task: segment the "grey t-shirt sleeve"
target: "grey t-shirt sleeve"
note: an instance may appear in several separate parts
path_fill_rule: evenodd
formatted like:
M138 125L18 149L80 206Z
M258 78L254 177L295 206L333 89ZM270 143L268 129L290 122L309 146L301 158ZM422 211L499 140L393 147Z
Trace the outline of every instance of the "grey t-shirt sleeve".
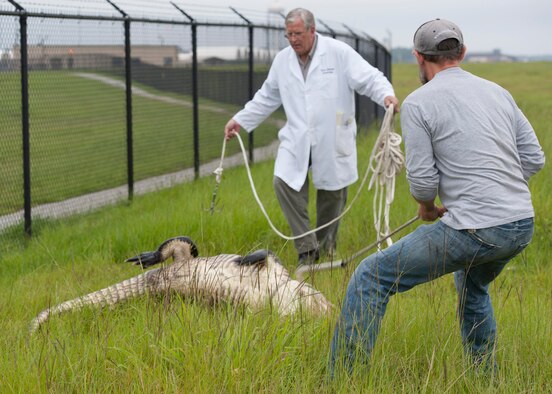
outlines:
M516 144L521 164L524 179L527 181L530 177L542 169L545 163L545 157L536 135L530 123L522 112L511 98L513 104L516 108L515 109Z
M402 133L405 145L406 159L406 174L412 196L419 201L431 201L437 196L439 183L439 174L435 162L429 128L425 122L421 110L418 106L406 102L402 105L400 114Z

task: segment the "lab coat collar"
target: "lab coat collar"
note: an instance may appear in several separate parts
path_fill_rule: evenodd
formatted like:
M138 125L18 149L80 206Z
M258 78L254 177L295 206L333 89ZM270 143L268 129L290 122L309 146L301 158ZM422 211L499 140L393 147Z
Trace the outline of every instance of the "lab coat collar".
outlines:
M307 76L307 82L309 78L308 76L320 65L320 61L321 57L325 55L327 47L326 44L326 38L316 33L317 37L317 46L312 59ZM297 55L291 46L290 48L289 62L292 74L302 83L306 82L303 78L299 63L297 59Z

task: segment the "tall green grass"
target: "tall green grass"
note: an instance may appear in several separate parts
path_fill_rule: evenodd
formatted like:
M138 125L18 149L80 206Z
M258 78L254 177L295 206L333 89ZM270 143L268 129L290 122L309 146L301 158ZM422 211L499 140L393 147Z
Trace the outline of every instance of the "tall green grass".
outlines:
M87 309L53 318L35 337L27 336L28 323L43 308L114 283L139 273L139 269L121 261L142 251L155 249L161 241L178 234L193 237L202 256L223 253L244 253L266 247L277 253L292 272L297 261L292 243L280 239L269 228L254 201L243 169L225 170L214 215L208 211L215 180L207 178L134 199L133 204L122 204L92 213L53 222L37 222L34 236L23 244L8 239L0 250L0 349L0 392L97 392L196 393L289 392L302 393L335 392L536 393L552 391L552 271L549 257L552 253L550 213L551 172L548 166L530 182L537 214L534 243L508 266L491 288L499 330L498 355L500 370L492 380L478 374L464 359L455 315L456 295L450 275L391 299L369 370L360 368L350 377L339 376L333 381L327 381L325 372L329 344L349 277L356 263L344 269L320 273L309 280L337 306L334 312L320 319L304 315L281 319L268 309L258 312L222 305L213 308L174 296L169 299L138 298L109 310ZM465 67L508 87L534 126L546 154L552 152L551 110L552 106L552 70L548 64L496 64ZM338 252L343 256L350 255L375 239L371 212L372 192L365 191L341 224ZM272 162L254 164L252 173L261 198L277 227L289 234L272 189ZM396 227L414 215L416 210L403 175L399 176L390 227ZM394 68L394 83L400 99L418 86L416 66L400 66ZM377 133L373 130L359 137L359 169L362 174Z

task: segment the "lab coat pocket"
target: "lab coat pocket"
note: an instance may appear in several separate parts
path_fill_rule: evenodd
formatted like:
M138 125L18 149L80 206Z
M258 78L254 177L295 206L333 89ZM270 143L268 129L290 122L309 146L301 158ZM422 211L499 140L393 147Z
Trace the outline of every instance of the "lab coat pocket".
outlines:
M343 123L339 121L336 127L336 150L338 156L349 156L353 154L355 149L356 143L356 123L353 119L349 119Z

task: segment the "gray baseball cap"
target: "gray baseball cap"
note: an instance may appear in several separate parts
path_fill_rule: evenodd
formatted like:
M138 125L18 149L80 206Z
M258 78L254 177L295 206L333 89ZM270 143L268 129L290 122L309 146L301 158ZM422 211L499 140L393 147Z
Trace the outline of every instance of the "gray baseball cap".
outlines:
M426 22L419 27L414 35L414 49L420 53L428 55L445 55L458 50L456 49L442 51L438 49L438 45L442 42L447 39L453 38L457 39L459 43L460 48L463 44L463 36L461 31L457 25L449 21L440 18Z

